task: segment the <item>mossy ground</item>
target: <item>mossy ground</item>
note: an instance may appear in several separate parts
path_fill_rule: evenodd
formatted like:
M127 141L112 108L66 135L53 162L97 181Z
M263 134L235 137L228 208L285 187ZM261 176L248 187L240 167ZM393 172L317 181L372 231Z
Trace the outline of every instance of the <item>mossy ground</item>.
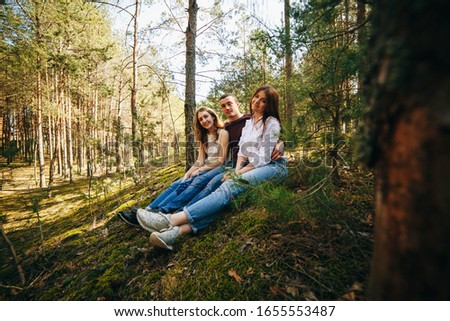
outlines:
M304 179L313 179L309 172L294 170L284 185L280 187L267 186L263 192L255 190L236 201L216 222L196 236L184 236L172 252L154 248L148 242L149 233L142 229L129 226L118 219L115 214L123 207L144 206L158 195L171 181L180 176L183 170L182 166L172 166L167 168L152 168L143 173L144 180L137 184L131 180L122 180L119 185L117 176L111 175L96 179L97 192L87 197L88 180L77 179L76 184L61 183L53 188L52 197L48 198L37 189L2 194L2 212L7 218L5 230L15 248L23 266L27 282L22 286L4 240L0 239L0 299L5 300L311 300L364 299L373 242L373 225L372 177L369 173L359 170L341 172L341 185L337 187L326 187L305 198L309 187L315 184ZM46 255L43 255L33 200L38 204L42 225Z

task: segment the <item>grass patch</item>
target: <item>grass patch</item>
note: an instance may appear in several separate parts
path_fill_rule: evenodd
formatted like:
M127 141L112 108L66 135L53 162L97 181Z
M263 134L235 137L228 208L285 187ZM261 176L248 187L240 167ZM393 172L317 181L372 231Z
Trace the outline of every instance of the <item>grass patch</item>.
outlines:
M148 241L149 233L142 229L130 227L118 219L115 214L122 209L133 206L144 207L174 180L182 175L183 167L179 165L163 169L151 168L141 175L146 178L140 182L130 181L120 189L112 177L109 190L99 189L98 196L79 201L80 195L86 195L88 181L69 186L54 187L53 195L59 202L43 198L39 204L47 255L43 256L39 250L40 243L35 220L31 209L16 212L12 204L31 202L36 192L8 194L6 202L12 206L3 210L8 220L6 232L15 246L25 271L27 285L21 290L12 287L20 283L2 239L0 241L0 278L0 299L5 300L308 300L365 299L364 289L367 282L373 239L372 212L372 174L363 171L341 172L342 182L338 188L328 181L329 169L293 168L284 185L263 184L251 190L240 198L211 225L196 236L187 236L177 244L174 253L151 247Z

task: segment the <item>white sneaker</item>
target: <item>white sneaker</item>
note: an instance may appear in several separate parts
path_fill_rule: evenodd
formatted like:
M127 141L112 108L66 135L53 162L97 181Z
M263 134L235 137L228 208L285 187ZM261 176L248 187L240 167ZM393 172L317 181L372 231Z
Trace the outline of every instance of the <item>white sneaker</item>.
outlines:
M172 226L167 229L159 232L153 232L150 237L150 243L155 246L166 249L171 250L173 250L173 246L179 236L179 227L177 226Z
M171 214L166 214L158 212L150 212L143 209L138 209L136 217L141 227L147 230L147 231L154 232L169 228L171 226L170 222L170 218Z

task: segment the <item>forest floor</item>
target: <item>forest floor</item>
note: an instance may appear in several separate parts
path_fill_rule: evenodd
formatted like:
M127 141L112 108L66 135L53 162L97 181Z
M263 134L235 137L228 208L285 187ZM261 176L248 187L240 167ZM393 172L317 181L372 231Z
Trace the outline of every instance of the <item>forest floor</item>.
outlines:
M149 243L149 232L127 225L115 216L119 210L133 206L144 207L175 179L181 176L183 168L180 164L164 168L150 167L141 172L140 179L133 179L114 174L104 175L90 180L85 177L76 177L74 185L60 178L49 191L35 188L33 167L15 162L12 167L1 166L0 214L3 218L3 228L15 250L25 277L25 283L21 284L17 268L4 238L0 238L0 300L365 300L373 242L373 178L371 173L361 169L341 170L339 186L330 183L326 172L296 165L290 168L290 174L284 186L265 186L251 191L239 199L213 224L197 235L183 237L172 252L154 248Z

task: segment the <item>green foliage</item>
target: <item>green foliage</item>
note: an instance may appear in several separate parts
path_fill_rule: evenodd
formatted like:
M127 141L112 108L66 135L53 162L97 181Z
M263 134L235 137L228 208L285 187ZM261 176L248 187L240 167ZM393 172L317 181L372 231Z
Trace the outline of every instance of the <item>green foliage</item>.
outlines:
M315 167L311 167L300 161L296 166L291 166L289 176L283 186L267 182L250 188L244 197L246 202L241 202L240 209L250 204L258 207L267 209L275 221L286 223L297 220L303 217L313 217L326 216L330 210L334 210L337 205L337 201L334 195L335 188L332 182L331 171L329 167L322 165ZM300 188L295 191L291 189Z
M274 71L278 68L279 62L273 54L273 43L271 35L261 29L255 28L249 36L250 42L243 55L239 54L232 59L221 61L221 69L230 71L224 75L222 80L213 87L208 97L210 101L217 104L217 100L220 95L227 92L234 93L242 103L243 110L248 110L248 104L253 90L263 84L271 84L275 86L278 81Z
M328 165L332 164L334 159L340 166L354 163L354 153L349 152L350 140L356 129L365 105L361 90L363 76L367 67L365 62L367 53L366 44L369 36L370 26L366 21L367 13L361 19L359 7L363 3L353 1L326 0L328 1L291 1L291 35L294 51L294 56L298 56L291 82L288 87L285 80L283 59L286 48L286 38L284 27L271 30L252 25L247 20L243 20L242 29L249 34L248 39L244 39L245 43L243 53L222 62L222 68L228 71L212 90L209 96L209 103L214 106L219 95L224 92L234 92L243 103L243 110L248 112L247 104L252 90L262 83L268 83L274 86L280 94L280 112L283 124L288 124L292 121L285 118L286 100L286 90L290 89L295 105L293 127L284 126L282 139L288 142L290 146L315 149L316 157L325 158ZM347 158L343 163L342 154ZM234 43L238 46L242 41Z
M7 215L2 212L0 212L0 224L5 224L7 221Z

